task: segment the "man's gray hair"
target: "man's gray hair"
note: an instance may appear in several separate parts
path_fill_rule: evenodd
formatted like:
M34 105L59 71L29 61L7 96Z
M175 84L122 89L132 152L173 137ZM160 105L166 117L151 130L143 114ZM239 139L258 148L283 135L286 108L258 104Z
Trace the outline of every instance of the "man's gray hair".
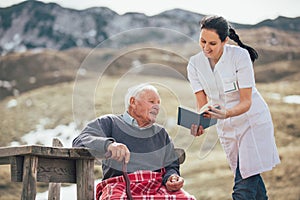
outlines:
M148 83L144 83L137 85L129 88L125 96L125 110L128 110L130 103L130 99L131 97L138 98L141 93L146 90L150 90L155 92L159 95L157 88L152 85Z

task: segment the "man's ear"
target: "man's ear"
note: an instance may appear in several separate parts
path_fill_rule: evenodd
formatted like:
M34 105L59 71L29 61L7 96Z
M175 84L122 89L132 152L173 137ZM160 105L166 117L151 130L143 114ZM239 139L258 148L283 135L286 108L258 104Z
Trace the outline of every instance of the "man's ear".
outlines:
M129 103L130 101L130 105L135 105L135 98L133 97L131 97Z

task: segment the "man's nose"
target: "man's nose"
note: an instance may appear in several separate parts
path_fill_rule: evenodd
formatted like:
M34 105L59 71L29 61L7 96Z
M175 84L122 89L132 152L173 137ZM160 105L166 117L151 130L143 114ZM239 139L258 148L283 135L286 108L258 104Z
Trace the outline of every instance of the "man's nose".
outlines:
M155 106L154 104L152 108L158 110L160 109L160 105L159 104L155 104Z

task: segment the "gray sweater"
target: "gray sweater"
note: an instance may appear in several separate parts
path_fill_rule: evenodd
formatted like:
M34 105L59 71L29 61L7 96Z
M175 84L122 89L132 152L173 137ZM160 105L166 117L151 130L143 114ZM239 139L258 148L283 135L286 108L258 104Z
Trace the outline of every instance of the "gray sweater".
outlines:
M157 124L153 124L151 127L143 129L130 125L124 121L123 115L105 115L100 117L89 123L83 130L80 135L73 140L73 147L87 147L93 150L92 152L96 157L103 158L109 144L114 141L125 144L128 148L130 152L130 160L127 167L128 174L139 170L144 170L159 171L165 167L166 173L163 178L164 185L171 173L180 175L179 170L179 162L174 150L174 146L168 134L164 128ZM103 180L112 177L122 175L122 165L120 162L110 159L102 159Z

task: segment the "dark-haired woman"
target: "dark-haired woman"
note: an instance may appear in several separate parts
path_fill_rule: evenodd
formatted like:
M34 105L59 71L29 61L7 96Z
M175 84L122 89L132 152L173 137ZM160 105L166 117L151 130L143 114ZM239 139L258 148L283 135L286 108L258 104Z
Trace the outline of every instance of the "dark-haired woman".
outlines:
M258 57L257 52L252 48L242 43L235 31L223 17L217 16L208 16L203 18L200 24L201 28L199 41L203 51L191 57L187 69L188 78L196 97L197 105L198 110L205 108L207 112L206 117L218 118L217 130L220 141L226 154L231 168L235 176L232 197L235 200L241 200L268 199L267 194L263 180L260 173L270 170L276 165L280 163L274 136L274 130L271 115L268 106L256 88L253 67L253 63ZM198 136L204 133L203 128L196 125L192 125L191 132L194 136ZM232 45L226 44L230 38L239 45ZM215 108L216 105L220 105L220 109Z

